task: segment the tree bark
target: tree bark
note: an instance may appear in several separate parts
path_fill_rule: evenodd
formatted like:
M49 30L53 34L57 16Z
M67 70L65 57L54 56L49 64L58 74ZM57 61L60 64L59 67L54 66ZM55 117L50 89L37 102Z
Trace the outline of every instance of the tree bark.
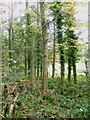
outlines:
M53 46L53 58L52 71L52 76L54 79L55 73L55 23L54 26L54 33Z
M88 80L89 73L88 68L88 61L89 60L85 59L85 63L86 71L85 72L87 80Z
M40 37L40 33L37 33L37 43L36 41L37 45L37 61L36 59L37 65L36 64L37 68L36 66L37 72L37 78L39 78L40 74L40 58L39 53L40 55L40 48L41 50L40 46L41 48L40 44L40 40L39 40L41 36ZM37 17L37 28L39 28L39 23L40 25L39 21L40 19L39 12L39 3L37 3L37 14L38 12Z
M46 36L47 32L46 34L47 30L45 19L45 4L43 0L41 3L40 1L40 5L41 17L41 21L42 31L43 45L43 77L42 90L42 94L44 97L47 93L47 86L48 72L48 51L47 38L47 34Z
M26 40L24 46L25 44L25 77L27 74L27 55L26 44Z
M74 56L72 60L73 72L74 82L76 85L77 81L77 77L76 66L76 62Z
M72 81L71 80L71 57L72 56L68 55L68 82Z
M64 54L64 50L62 49L65 49L61 47L60 50L61 55L60 56L61 69L61 83L62 87L64 84L64 80L65 74L64 75L65 71L65 63Z

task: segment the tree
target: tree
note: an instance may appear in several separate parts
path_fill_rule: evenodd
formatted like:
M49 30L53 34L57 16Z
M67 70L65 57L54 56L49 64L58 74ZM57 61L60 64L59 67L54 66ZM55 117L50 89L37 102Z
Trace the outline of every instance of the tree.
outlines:
M48 51L47 38L47 30L45 18L45 5L44 1L41 1L40 4L41 18L42 34L43 42L43 79L42 88L42 92L43 96L45 96L47 92L47 86L48 72Z
M75 27L75 16L74 18L75 11L73 7L74 5L74 1L73 3L69 2L54 2L53 4L55 5L51 6L51 10L53 11L53 14L55 17L56 22L57 26L57 37L59 46L60 56L61 72L61 85L64 85L65 67L65 63L66 59L65 61L67 55L65 54L67 53L65 49L66 45L65 47L66 43L68 46L68 81L72 80L71 79L71 66L73 66L74 82L75 84L77 80L76 67L76 55L77 51L76 42L78 38L76 34L75 36L74 29L73 31L69 31L73 28L71 27ZM67 34L68 32L69 36ZM72 52L73 50L73 54Z
M73 67L73 73L74 79L74 83L77 83L77 78L76 67L77 55L76 57L77 53L77 47L76 43L77 43L78 36L75 35L74 31L70 30L67 31L68 41L68 81L71 81L71 67Z
M40 5L41 4L37 3L37 27L36 38L36 42L35 40L36 48L35 46L36 50L36 68L37 78L39 79L40 76L42 76L42 55L43 57L42 53L43 55L42 51L43 47L43 43L41 34L40 21Z
M27 36L26 40L27 38L27 43L28 43L30 47L28 53L28 69L30 69L30 79L32 83L33 86L34 84L34 40L32 36L32 30L30 26L31 24L31 20L30 13L28 13L28 11L29 5L28 0L26 0L26 11L27 9L26 13L27 11L26 18L26 22L27 20L26 25L26 35L27 33L26 37Z
M12 18L9 13L9 26L8 33L9 45L8 44L9 48L9 58L10 60L9 65L10 69L12 65L11 66L12 54L12 37L13 33L11 32L13 32L12 27Z
M55 47L56 36L55 33L56 35L55 27L55 22L54 24L54 32L53 45L53 57L52 70L52 76L54 79L55 73L55 53L56 55L55 50L56 52Z
M72 31L72 27L73 29L76 25L75 17L74 16L75 12L75 8L73 7L74 5L74 1L73 3L69 2L65 3L71 7L65 9L67 9L67 14L65 14L65 19L66 17L65 21L65 25L67 28L65 32L67 41L68 49L67 56L68 54L68 80L70 83L71 79L71 69L73 66L73 73L74 79L74 83L77 83L77 77L76 68L77 54L78 49L77 48L77 44L78 36L75 34L74 29Z
M53 14L55 17L57 29L57 37L58 41L57 41L59 45L59 50L60 54L59 52L60 58L61 72L60 71L61 75L61 84L63 87L64 83L64 82L65 77L64 79L65 74L64 76L65 72L64 74L65 70L65 57L64 53L65 49L64 51L64 46L63 45L65 41L64 38L62 28L63 30L63 24L62 20L64 19L64 14L59 11L62 9L63 3L61 2L54 2L54 4L51 8L51 9L53 12Z

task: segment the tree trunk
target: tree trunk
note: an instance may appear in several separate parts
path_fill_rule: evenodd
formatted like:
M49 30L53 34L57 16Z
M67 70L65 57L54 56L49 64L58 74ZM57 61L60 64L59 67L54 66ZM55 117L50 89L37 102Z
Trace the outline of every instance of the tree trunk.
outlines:
M75 58L73 57L72 62L73 70L74 82L76 85L77 81L77 76L76 69L76 65Z
M41 57L41 59L40 70L40 77L43 77L43 70L41 69L43 69L42 65L42 61L43 61Z
M71 80L71 56L69 54L68 59L68 82L72 81Z
M27 37L28 41L27 41L30 47L30 49L28 51L28 64L29 62L28 69L30 66L30 84L33 85L34 85L34 41L32 37L32 31L30 26L31 22L30 14L28 13L26 15L27 22L26 25L27 29L26 27L27 31ZM28 0L26 0L26 10L28 11L29 5ZM29 61L30 59L30 63Z
M88 80L89 73L88 68L88 61L89 60L85 59L85 63L86 71L85 72L87 80Z
M60 13L59 16L57 18L57 26L58 24L57 29L58 30L57 34L59 46L59 50L60 54L59 52L60 56L60 60L61 70L61 85L63 86L64 85L64 81L65 77L64 79L65 75L65 59L64 46L63 45L65 41L63 36L63 32L61 31L63 23L62 22L62 17Z
M52 71L52 76L54 79L55 73L55 23L54 26L54 33L53 46L53 58Z
M10 27L8 31L9 33L9 59L10 59L9 63L9 67L11 67L11 57L12 59L11 52L11 23L9 23Z
M43 45L43 77L42 90L42 94L44 97L47 93L47 86L48 72L48 51L47 38L46 32L47 32L46 24L45 19L45 5L43 0L41 3L40 1L40 7L41 15L41 19L42 31Z
M37 65L36 63L37 68L36 66L37 72L37 78L39 78L40 74L40 55L39 57L40 53L40 48L41 50L40 46L41 48L40 43L40 36L41 38L40 33L37 33L37 42L36 40L37 46L37 61L36 59ZM39 29L39 23L40 25L39 21L40 19L39 12L39 3L37 3L37 29Z
M65 74L64 76L65 68L65 63L64 54L64 50L62 49L65 49L61 47L60 50L61 55L60 56L61 69L61 84L63 87L64 83L64 78Z
M30 53L31 54L30 57L30 79L32 83L30 84L33 85L34 85L34 49L33 45L32 45Z
M26 44L26 40L24 46L25 44L25 77L27 74L27 55Z

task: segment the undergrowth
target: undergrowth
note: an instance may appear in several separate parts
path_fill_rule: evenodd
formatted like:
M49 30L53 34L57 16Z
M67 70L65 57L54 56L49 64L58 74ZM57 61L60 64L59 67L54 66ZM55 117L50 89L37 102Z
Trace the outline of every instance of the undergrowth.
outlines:
M15 111L14 118L28 118L26 117L33 118L88 118L89 114L89 107L88 103L89 99L88 86L87 81L85 80L82 81L82 76L78 76L79 80L78 84L74 84L73 81L69 83L68 84L67 79L64 87L60 86L60 79L58 78L50 78L48 81L48 86L47 95L43 97L42 98L41 86L42 80L36 80L36 86L24 86L23 90L21 91L19 91L19 96L18 100L20 101L20 105L18 106L17 104ZM27 82L28 78L23 77L21 82L20 80L19 83L19 84L23 84L22 85L26 82ZM18 79L15 80L18 81Z

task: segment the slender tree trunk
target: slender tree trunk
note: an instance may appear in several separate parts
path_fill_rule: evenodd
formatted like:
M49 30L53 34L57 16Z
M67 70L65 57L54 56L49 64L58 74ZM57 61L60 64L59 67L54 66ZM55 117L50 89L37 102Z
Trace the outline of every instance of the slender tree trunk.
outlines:
M41 36L40 37L40 33L37 33L37 78L39 78L40 74L40 55L39 57L40 53L40 48L41 50L40 46L41 48L39 40ZM40 18L39 13L39 3L37 3L37 14L38 12L37 17L37 26L39 29L39 22Z
M37 66L37 76L38 78L40 74L39 71L39 66Z
M55 23L54 26L54 33L53 46L53 58L52 71L52 76L54 79L55 73Z
M30 76L30 65L31 65L30 61L31 57L30 59L31 55L30 50L31 49L31 45L30 44L32 43L30 43L31 39L31 30L29 29L31 29L29 25L31 24L30 15L28 12L26 15L26 48L28 44L27 57L27 68L29 78ZM26 8L27 12L29 8L29 4L28 0L26 0ZM30 46L30 48L28 47Z
M76 65L75 59L74 56L72 61L73 71L74 81L75 85L77 82L77 78Z
M41 59L40 70L40 77L43 77L43 70L42 63L43 61L41 57Z
M30 76L31 72L30 74L30 70L31 62L30 64L31 57L30 59L31 55L30 56L31 53L29 49L28 52L28 56L27 60L28 66L28 71L27 69L29 78ZM28 44L29 46L29 41Z
M69 54L68 59L68 82L72 81L71 80L71 56Z
M60 57L61 69L61 83L62 87L64 84L64 80L65 74L64 76L65 68L65 63L64 54L64 50L63 49L65 48L60 48L60 53L61 53Z
M87 80L88 80L89 73L88 68L88 61L89 60L85 59L85 63L86 71L85 72Z
M63 86L64 85L65 73L65 56L63 43L65 42L63 36L63 32L61 31L62 27L62 17L60 13L59 16L57 18L57 26L58 24L57 28L58 32L57 31L58 42L60 46L59 45L60 58L61 72L61 85Z
M31 85L34 85L34 41L32 37L32 31L30 26L31 22L31 18L29 13L26 14L27 22L27 34L28 44L30 45L30 49L27 51L29 52L28 55L28 61L30 68L30 79L31 83L30 81ZM29 5L28 0L26 0L26 9L28 12ZM30 59L30 63L29 61Z
M27 55L26 44L26 40L25 42L25 76L27 76Z
M10 27L8 31L9 33L9 56L10 62L9 63L9 67L11 67L11 61L12 57L11 50L11 23L9 23L10 25Z
M63 86L64 85L65 73L65 62L64 51L64 47L60 45L62 44L63 46L63 41L62 32L60 32L61 28L61 26L58 26L58 42L60 46L59 48L60 56L60 60L61 70L60 74L61 72L61 85ZM59 23L59 20L58 21Z
M42 31L43 45L43 78L42 89L42 93L44 97L47 93L47 86L48 72L48 48L47 41L47 37L46 33L47 35L46 31L47 31L45 19L45 4L43 0L41 3L40 1L41 18Z
M35 73L34 68L34 47L32 46L30 53L31 53L30 58L30 79L32 83L30 84L33 85L34 85L34 71Z
M9 59L10 57L9 66L11 69L12 65L12 61L11 63L12 55L11 51L12 49L12 16L10 15L13 15L13 11L10 11L9 9L9 27L8 31L9 37ZM11 5L12 7L12 3L11 1ZM11 12L12 12L12 13L11 14Z

